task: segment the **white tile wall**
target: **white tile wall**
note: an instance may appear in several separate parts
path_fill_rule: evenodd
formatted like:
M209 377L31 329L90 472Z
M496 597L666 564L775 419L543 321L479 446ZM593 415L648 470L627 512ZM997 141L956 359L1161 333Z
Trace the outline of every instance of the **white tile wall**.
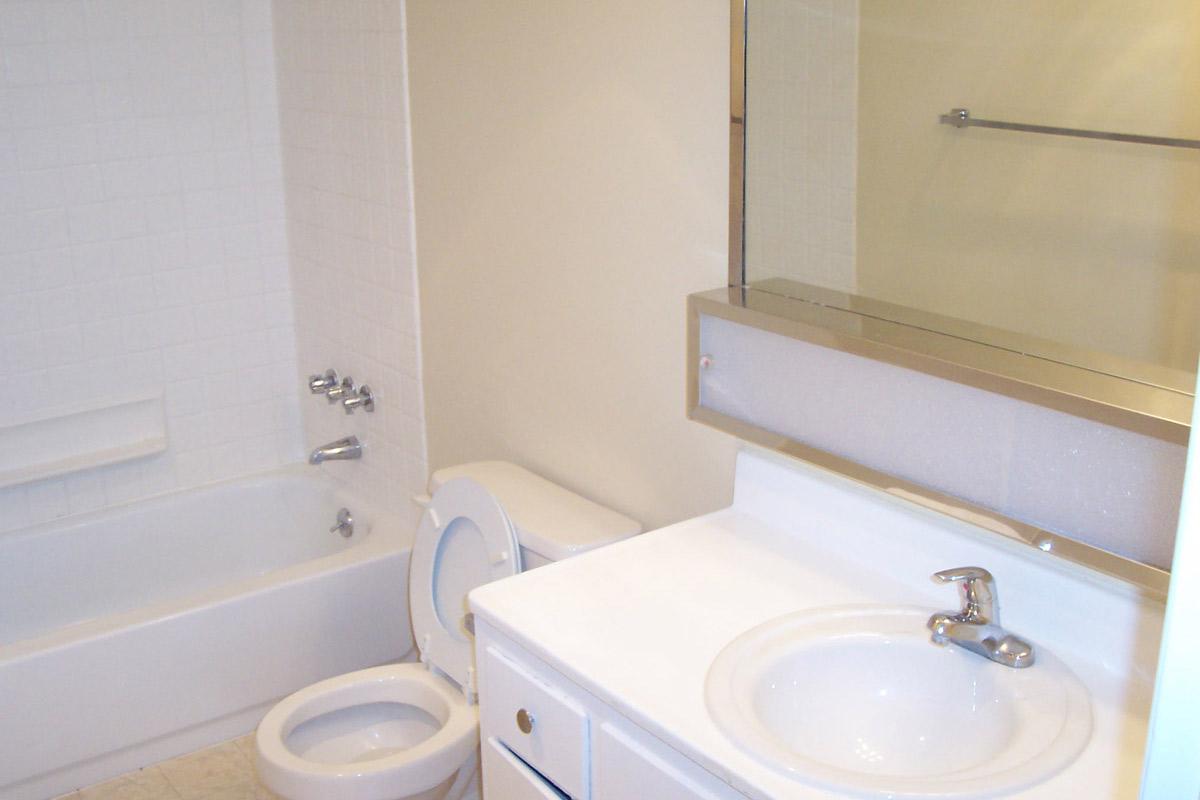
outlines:
M0 531L274 465L300 457L292 304L290 296L270 0L32 0L0 0L0 427L55 407L161 391L165 395L170 447L159 457L0 491Z
M780 276L841 291L855 291L858 53L858 0L756 0L749 5L747 83L746 235L745 239L747 274L750 282Z
M411 495L424 490L427 468L420 373L409 159L403 0L346 0L336 3L313 0L275 0L275 19L283 150L292 277L298 326L299 382L305 375L331 367L373 387L377 411L349 416L317 395L300 398L307 448L354 433L365 443L362 461L326 463L321 468L386 509L415 518Z

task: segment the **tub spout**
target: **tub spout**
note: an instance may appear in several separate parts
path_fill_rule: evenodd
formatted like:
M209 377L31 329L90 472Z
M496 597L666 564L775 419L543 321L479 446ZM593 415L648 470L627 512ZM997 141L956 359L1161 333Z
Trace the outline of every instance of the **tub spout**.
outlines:
M350 436L317 448L309 455L309 463L316 465L328 460L345 460L360 459L362 455L362 445L356 436Z

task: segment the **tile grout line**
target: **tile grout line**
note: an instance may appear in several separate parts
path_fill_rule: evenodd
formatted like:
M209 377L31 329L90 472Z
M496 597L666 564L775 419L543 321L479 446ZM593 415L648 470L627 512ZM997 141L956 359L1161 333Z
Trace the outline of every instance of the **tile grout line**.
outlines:
M248 782L257 789L258 784L257 776L252 764L238 744L240 737L224 741L155 765L163 775L167 784L179 800L186 800L194 787L178 785L171 777L171 770L162 768L174 762L196 761L203 758L203 754L214 755L220 752L227 753L232 751L234 764L240 764L240 770L235 766L235 778L237 783Z
M183 800L183 795L170 779L166 772L161 769L161 763L152 765L143 770L155 769L162 777L164 782L176 800Z
M158 769L162 775L166 784L177 800L183 800L183 795L182 793L171 779L167 772L161 769L161 764L166 762L161 762L158 764L153 765L153 768ZM177 759L186 757L186 755L176 757Z

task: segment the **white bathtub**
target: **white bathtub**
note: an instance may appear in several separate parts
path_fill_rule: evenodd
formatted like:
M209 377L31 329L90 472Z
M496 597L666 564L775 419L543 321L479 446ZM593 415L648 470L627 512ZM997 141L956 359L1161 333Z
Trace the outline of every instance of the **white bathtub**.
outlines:
M155 499L0 536L0 800L41 800L171 756L249 731L273 701L307 684L332 675L401 658L412 646L407 610L407 571L413 531L396 519L380 516L305 469L289 469ZM341 506L350 508L357 522L350 540L329 531Z

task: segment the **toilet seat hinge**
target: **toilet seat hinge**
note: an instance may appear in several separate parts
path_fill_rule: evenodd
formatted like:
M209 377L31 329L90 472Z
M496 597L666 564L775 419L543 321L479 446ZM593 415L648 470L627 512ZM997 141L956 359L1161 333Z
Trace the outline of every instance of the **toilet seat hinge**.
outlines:
M474 666L467 667L467 686L466 697L468 705L476 705L478 701L478 696L477 673Z

